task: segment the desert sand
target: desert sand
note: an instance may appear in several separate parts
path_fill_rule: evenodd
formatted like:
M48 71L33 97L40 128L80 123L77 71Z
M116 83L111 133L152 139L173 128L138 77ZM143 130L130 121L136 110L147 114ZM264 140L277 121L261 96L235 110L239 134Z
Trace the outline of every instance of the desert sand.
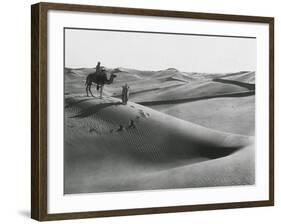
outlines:
M112 85L104 86L104 97L100 100L99 93L93 88L92 90L96 97L86 97L84 82L88 74L95 70L90 68L83 68L77 69L65 68L65 118L64 161L65 169L64 178L65 194L124 191L131 190L144 190L243 185L255 184L255 155L254 147L255 125L255 73L250 71L222 74L209 74L181 72L173 68L156 71L142 71L124 68L114 68L117 76ZM125 82L129 84L131 94L127 105L123 105L120 99L121 87Z

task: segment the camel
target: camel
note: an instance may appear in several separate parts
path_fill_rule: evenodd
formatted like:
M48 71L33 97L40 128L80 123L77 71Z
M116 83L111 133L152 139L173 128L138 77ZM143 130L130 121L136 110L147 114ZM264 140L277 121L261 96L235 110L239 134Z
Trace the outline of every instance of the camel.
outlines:
M92 93L91 88L91 87L94 82L97 86L97 90L100 90L100 98L102 98L103 88L103 87L106 83L107 85L112 84L114 79L117 76L112 72L108 72L104 70L99 74L96 74L96 72L92 73L87 76L85 86L86 84L86 92L88 97L90 95L88 94L90 91L91 96L94 97ZM107 73L111 74L109 79L107 79Z

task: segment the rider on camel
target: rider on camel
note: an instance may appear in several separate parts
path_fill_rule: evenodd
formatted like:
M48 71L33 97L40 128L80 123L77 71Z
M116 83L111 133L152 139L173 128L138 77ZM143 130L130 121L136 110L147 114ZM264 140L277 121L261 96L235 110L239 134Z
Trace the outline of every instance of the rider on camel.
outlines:
M100 64L102 63L98 62L96 66L96 74L99 75L101 74L101 65Z

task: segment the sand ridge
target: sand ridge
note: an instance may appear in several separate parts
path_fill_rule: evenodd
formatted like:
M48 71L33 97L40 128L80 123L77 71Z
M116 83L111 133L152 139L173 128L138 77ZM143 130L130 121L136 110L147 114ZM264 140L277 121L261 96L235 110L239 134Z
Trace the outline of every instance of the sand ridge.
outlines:
M105 86L103 98L85 96L85 89L84 82L87 75L95 70L91 68L65 69L65 137L64 141L65 187L64 191L68 194L80 193L162 189L194 187L207 187L237 185L247 185L255 183L254 116L255 107L254 72L246 71L224 74L209 74L181 72L173 68L157 71L143 71L118 67L114 69L117 75L116 81L111 85ZM120 98L121 85L128 83L131 91L130 100L126 106L122 104ZM94 96L99 94L93 90Z

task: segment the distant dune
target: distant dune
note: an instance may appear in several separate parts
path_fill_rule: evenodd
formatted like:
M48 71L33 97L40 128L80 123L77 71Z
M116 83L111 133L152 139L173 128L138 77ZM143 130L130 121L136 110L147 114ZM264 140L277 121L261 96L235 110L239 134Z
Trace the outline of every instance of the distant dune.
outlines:
M242 185L255 184L255 152L254 148L255 124L255 72L247 71L219 74L195 73L183 72L173 68L156 71L145 71L119 67L107 69L114 72L117 76L112 85L105 86L103 100L96 97L86 97L85 90L85 80L88 74L96 70L92 68L65 68L65 142L65 193L78 193L157 189ZM126 105L120 104L121 86L128 82L130 89L129 103ZM99 96L94 85L92 89L94 95Z
M229 80L233 80L242 82L247 83L254 84L255 82L255 72L244 72L240 73L237 73L231 74L221 77L222 78Z
M121 92L121 87L124 83L128 83L131 87L131 100L135 102L141 100L147 101L148 100L152 101L162 99L172 99L192 97L197 97L216 94L230 93L249 90L247 88L240 85L228 83L221 83L212 80L220 78L223 79L232 80L254 84L255 76L255 72L249 72L247 71L243 72L224 74L226 73L218 74L193 73L181 72L173 68L157 71L139 71L141 70L123 68L119 67L119 68L109 69L107 70L114 71L117 77L112 85L104 87L109 96L120 96ZM66 92L77 93L85 93L83 84L88 74L95 71L95 69L89 68L72 69L66 68L65 70Z

